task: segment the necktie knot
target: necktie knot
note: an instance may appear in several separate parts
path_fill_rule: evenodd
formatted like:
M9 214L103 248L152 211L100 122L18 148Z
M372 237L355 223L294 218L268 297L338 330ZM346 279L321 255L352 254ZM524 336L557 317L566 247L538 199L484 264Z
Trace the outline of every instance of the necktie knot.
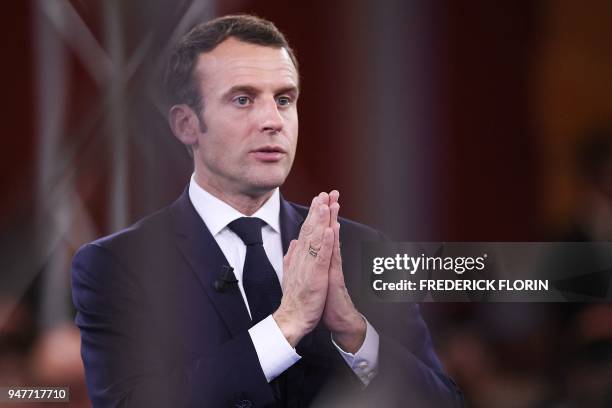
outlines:
M241 217L228 224L229 228L240 237L244 244L248 246L258 244L263 244L261 229L265 222L259 218L253 217Z

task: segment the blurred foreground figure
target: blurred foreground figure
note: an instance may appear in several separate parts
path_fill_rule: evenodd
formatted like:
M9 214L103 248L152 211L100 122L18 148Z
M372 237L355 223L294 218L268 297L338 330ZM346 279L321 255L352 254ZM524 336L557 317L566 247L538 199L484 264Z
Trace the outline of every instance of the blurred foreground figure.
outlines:
M586 305L574 315L566 333L564 344L566 358L561 369L561 387L564 391L561 400L571 407L612 407L612 306L607 304L598 305Z
M36 342L29 358L29 365L30 377L35 384L42 384L56 386L68 386L70 391L70 407L90 407L83 378L83 367L79 357L79 332L71 323L58 326L43 333ZM48 406L48 402L35 405L30 402L30 406Z
M339 192L317 194L308 209L284 200L279 191L292 166L297 144L299 80L297 60L285 39L272 23L252 16L227 16L195 27L179 42L170 60L166 76L170 125L175 136L192 152L195 171L185 192L175 203L127 229L82 247L73 260L73 297L82 338L82 353L90 397L96 407L285 407L330 406L438 407L462 405L462 398L451 380L443 372L416 304L368 304L359 300L360 242L380 240L382 234L363 225L339 218Z
M582 187L581 198L575 212L570 229L567 234L566 241L612 241L612 126L608 127L602 127L592 130L577 149L576 164Z

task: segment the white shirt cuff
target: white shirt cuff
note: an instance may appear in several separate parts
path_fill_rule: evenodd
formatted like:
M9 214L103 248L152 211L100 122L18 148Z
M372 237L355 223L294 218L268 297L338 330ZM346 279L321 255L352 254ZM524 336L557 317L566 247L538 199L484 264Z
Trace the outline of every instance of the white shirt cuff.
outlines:
M249 334L254 345L260 364L268 382L270 382L298 361L301 357L289 343L284 336L273 317L270 315L249 329Z
M366 335L363 344L355 354L346 352L336 344L332 337L332 342L348 365L359 378L366 387L376 375L378 366L379 335L366 319L362 316L366 323Z

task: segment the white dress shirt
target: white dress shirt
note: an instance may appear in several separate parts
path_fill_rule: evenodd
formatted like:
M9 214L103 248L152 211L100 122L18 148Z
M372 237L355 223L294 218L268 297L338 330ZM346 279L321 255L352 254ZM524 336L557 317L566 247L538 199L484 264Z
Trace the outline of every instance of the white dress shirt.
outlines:
M242 282L243 268L246 255L246 246L240 238L227 227L229 223L245 215L203 189L192 176L189 187L189 197L198 213L204 222L225 256L228 262L233 268L240 292L250 315L249 306ZM263 371L269 383L301 358L287 341L271 314L248 330L258 356ZM263 220L266 224L262 229L263 247L281 283L283 271L283 252L280 228L280 195L278 187L260 209L252 215ZM378 364L378 354L379 338L377 332L365 318L367 326L365 340L360 349L354 354L343 351L336 343L331 340L346 362L366 386L375 375Z

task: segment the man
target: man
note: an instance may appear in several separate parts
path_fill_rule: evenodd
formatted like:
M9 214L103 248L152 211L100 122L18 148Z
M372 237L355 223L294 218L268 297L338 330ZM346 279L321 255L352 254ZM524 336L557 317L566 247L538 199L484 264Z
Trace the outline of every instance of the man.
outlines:
M297 62L283 35L270 22L251 16L226 16L196 27L179 42L170 61L166 82L170 101L169 120L174 135L193 152L194 172L188 189L174 204L123 231L82 247L73 262L73 296L82 337L82 352L88 387L94 406L300 407L380 404L388 406L460 405L460 397L452 382L443 373L432 347L427 329L415 305L401 308L401 314L386 314L390 305L355 306L361 242L381 239L380 234L370 228L339 218L339 192L320 193L307 208L284 201L278 190L290 171L297 145L299 80Z

